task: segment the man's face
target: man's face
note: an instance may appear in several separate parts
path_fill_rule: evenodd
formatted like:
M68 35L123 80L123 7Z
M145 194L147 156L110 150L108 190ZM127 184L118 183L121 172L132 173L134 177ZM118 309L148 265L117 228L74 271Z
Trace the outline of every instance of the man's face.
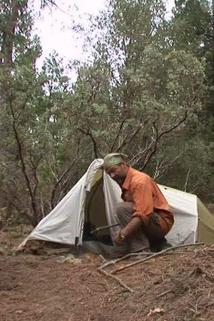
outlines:
M107 174L109 174L111 178L117 182L121 187L122 185L125 180L127 174L126 169L124 164L118 164L120 165L115 165L107 169L106 170Z

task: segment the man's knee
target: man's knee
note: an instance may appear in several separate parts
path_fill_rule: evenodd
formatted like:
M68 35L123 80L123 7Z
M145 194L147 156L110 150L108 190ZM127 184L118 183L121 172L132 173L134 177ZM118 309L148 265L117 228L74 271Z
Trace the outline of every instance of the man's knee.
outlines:
M116 214L119 220L124 218L124 216L131 216L133 212L133 204L130 202L122 202L118 203L118 204L116 208Z
M167 224L166 223L157 213L153 213L150 217L148 224L145 226L144 224L143 228L151 242L161 240L168 232Z

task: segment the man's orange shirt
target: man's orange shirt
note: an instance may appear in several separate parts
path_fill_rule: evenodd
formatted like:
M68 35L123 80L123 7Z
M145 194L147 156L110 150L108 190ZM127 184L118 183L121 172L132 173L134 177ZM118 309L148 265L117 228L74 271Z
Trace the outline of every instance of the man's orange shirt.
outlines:
M141 218L145 223L148 222L149 215L150 215L154 212L159 213L166 223L168 228L172 227L174 220L173 215L170 211L169 205L167 201L157 185L151 177L130 167L129 167L127 175L122 187L123 190L127 190L131 196L134 207L134 211L133 215Z

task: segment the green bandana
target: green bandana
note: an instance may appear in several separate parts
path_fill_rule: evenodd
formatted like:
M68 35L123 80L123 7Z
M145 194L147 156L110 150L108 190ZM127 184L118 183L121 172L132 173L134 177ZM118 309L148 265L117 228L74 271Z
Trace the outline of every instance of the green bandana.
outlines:
M122 162L124 162L127 157L127 156L121 153L109 153L111 154L107 154L104 158L104 163L103 165L105 169L106 169L113 166L118 165Z

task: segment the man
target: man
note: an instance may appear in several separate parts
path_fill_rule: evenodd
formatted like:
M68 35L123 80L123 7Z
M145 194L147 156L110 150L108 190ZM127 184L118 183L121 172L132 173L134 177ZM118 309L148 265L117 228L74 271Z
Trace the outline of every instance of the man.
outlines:
M136 251L142 248L149 248L155 251L161 250L163 244L166 243L165 235L170 231L174 222L173 215L165 198L158 186L152 178L144 173L136 170L129 166L126 161L126 156L120 153L112 153L104 156L104 168L107 174L121 186L123 202L118 205L116 212L121 228L121 229L115 240L115 243L125 250L128 251Z

